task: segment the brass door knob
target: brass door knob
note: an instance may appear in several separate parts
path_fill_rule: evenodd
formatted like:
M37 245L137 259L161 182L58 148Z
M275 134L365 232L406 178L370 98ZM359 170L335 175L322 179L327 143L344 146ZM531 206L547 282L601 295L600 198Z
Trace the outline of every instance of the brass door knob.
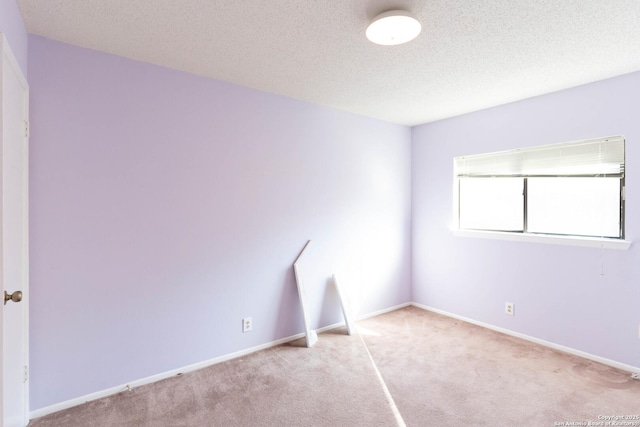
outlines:
M8 294L7 291L4 291L4 302L5 306L8 301L19 302L22 300L22 291L16 291L11 294Z

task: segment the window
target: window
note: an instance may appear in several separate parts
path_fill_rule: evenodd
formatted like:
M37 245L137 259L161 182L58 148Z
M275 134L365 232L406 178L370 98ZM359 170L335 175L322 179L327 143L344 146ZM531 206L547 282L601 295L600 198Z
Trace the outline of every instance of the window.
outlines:
M467 229L497 230L506 231L524 231L523 178L496 177L494 178L460 178L459 183L460 216L459 223L460 228Z
M467 230L501 232L529 235L575 236L603 239L624 239L624 202L625 142L623 136L550 145L454 158L455 217L459 230Z

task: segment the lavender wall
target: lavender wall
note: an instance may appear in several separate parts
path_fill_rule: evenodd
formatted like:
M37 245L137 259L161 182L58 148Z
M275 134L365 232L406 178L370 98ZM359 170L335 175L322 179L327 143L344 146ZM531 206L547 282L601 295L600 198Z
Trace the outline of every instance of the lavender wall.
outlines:
M5 35L20 66L24 75L27 76L27 59L28 35L18 6L15 0L0 0L0 32Z
M31 406L34 410L123 383L252 347L304 331L292 265L308 238L314 240L306 276L314 328L341 321L337 296L328 281L332 273L341 274L363 314L410 301L410 129L224 83L31 36L29 49L32 119L31 148ZM241 334L241 317L253 316L254 332Z
M442 310L634 366L640 367L640 341L638 337L640 289L640 249L637 243L640 238L640 136L640 72L413 128L412 181L413 242L412 249L412 284L414 301ZM626 238L634 242L628 251L606 250L576 247L455 237L450 230L452 219L452 157L537 145L614 135L626 136L626 161L627 167ZM516 303L516 315L511 317L504 314L504 301ZM604 266L604 277L599 275Z

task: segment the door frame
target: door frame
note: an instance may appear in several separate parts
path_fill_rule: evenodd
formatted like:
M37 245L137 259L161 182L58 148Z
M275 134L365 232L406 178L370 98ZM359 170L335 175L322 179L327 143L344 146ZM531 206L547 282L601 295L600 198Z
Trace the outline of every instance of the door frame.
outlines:
M23 227L23 256L24 260L23 271L24 282L20 290L24 293L21 303L23 311L23 341L24 345L23 350L24 376L25 380L24 389L24 403L23 414L24 426L28 423L30 418L29 403L30 394L29 389L30 380L29 363L29 302L30 298L29 289L29 168L29 85L14 55L4 34L0 31L0 81L2 85L4 81L4 70L5 58L17 77L23 89L23 110L24 132L23 180L24 186ZM0 387L2 392L0 396L4 396L4 380L3 376L4 362L4 335L3 331L4 325L3 315L0 315ZM0 427L4 427L4 397L1 397L0 404ZM0 274L0 293L5 289L2 274ZM0 144L4 144L2 132L3 124L0 120ZM0 95L0 114L3 114L3 104L2 95ZM3 184L2 165L0 165L0 185ZM0 146L0 161L2 161L2 146ZM0 205L0 221L2 221L2 209ZM0 258L0 266L2 261Z

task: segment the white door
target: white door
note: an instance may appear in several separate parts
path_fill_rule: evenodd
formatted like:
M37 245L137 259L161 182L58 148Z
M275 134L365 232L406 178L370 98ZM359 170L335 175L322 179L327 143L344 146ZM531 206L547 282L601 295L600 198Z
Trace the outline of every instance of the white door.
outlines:
M0 318L0 341L2 348L0 355L0 374L2 378L2 396L0 404L0 427L24 427L28 422L28 304L28 116L28 87L4 36L0 34L2 65L0 69L1 85L0 94L1 108L0 121L0 136L1 154L0 175L2 194L0 205L0 270L0 293L14 295L12 299L0 304L2 311Z

